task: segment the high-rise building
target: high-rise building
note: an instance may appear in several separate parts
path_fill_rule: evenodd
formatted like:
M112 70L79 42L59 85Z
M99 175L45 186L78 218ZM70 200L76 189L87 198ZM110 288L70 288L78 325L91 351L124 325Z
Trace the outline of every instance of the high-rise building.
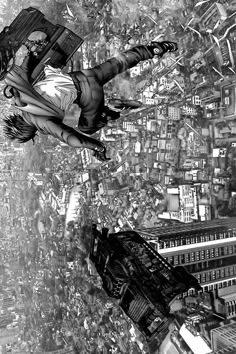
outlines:
M101 234L94 226L91 244L90 257L103 281L103 287L108 295L118 300L120 306L144 335L149 342L158 334L158 341L167 334L169 325L172 319L169 313L169 305L178 295L192 287L199 290L199 285L195 278L185 271L183 267L173 267L150 246L137 232L131 231L126 231L113 234L108 234L108 230L104 228Z
M230 118L230 116L233 120L235 118L236 110L235 104L236 92L236 85L235 83L231 83L233 84L226 85L221 88L221 92L222 100L224 107L224 117Z
M230 303L226 305L227 309L226 313L231 314L230 317L232 317L232 310L236 315L236 305L232 309L232 304L236 303L236 293L230 290L236 285L236 218L219 219L203 222L197 222L187 225L177 224L163 227L142 229L137 230L145 240L165 258L168 262L174 266L181 265L185 267L187 271L194 275L202 286L203 291L213 291L217 297L220 296L227 297L226 290L222 296L219 289L228 288L227 293L230 294ZM187 293L192 294L192 289Z
M81 159L84 171L86 169L93 169L97 167L100 163L93 155L90 150L86 149L82 149L80 155L81 155Z
M61 349L57 349L52 351L43 352L42 354L74 354L75 352L72 346L67 346Z
M0 336L0 345L10 344L15 342L17 341L17 337L19 332L17 328L8 329L4 328L6 329L1 329Z
M60 255L60 254L55 257L55 255L52 260L53 265L58 268L64 268L66 265L66 257L64 255Z
M213 67L218 70L220 70L224 62L223 60L221 51L219 47L218 47L215 42L210 48L208 48L204 54L204 59L207 64L209 67Z
M212 348L214 351L214 353L219 351L223 349L227 349L228 348L234 350L232 353L236 353L236 323L231 323L226 325L225 325L211 330L211 344ZM224 353L228 353L226 350Z
M173 106L168 106L167 111L168 111L168 115L169 119L176 120L178 120L176 121L180 120L180 108Z
M12 313L7 313L5 314L1 314L0 317L0 328L4 328L8 325L12 323L14 318L14 315L10 314Z
M224 22L227 18L227 14L226 9L223 5L217 2L216 2L205 11L202 15L200 20L201 26L202 27L205 29L209 29L213 30L220 26L220 24Z
M2 303L1 301L1 305L0 305L3 310L14 307L16 302L14 298L11 296L7 296L9 297L4 297Z

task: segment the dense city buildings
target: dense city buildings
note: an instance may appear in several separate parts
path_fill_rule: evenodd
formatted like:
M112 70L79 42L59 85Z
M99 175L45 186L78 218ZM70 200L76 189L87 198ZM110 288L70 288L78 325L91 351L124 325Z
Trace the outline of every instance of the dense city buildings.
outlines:
M190 225L179 225L169 226L164 228L160 227L148 229L138 230L143 237L164 257L173 265L183 265L198 278L205 291L231 286L236 284L235 273L235 252L236 218L230 218L228 219L214 220L202 223L195 223Z
M98 162L87 149L76 150L45 136L39 136L32 142L22 145L5 140L0 126L0 222L1 251L0 256L0 331L5 344L0 347L3 353L21 354L66 353L126 354L149 353L143 332L161 324L154 319L150 324L145 294L154 300L147 286L124 292L123 311L118 302L103 292L102 277L88 257L92 223L96 223L99 231L105 227L109 229L109 235L135 230L149 243L148 251L156 250L168 269L183 266L201 285L202 291L186 290L170 303L171 322L163 322L163 338L158 341L159 353L216 354L235 353L236 284L235 267L236 190L235 59L236 28L235 1L220 0L216 1L179 0L175 1L139 1L139 12L132 1L72 1L40 0L10 1L0 0L0 22L2 27L8 25L23 7L36 6L50 21L66 26L83 38L85 42L73 60L74 68L86 68L99 64L136 44L144 44L163 33L163 38L178 42L179 51L140 64L105 87L107 96L138 99L143 103L139 109L122 112L121 119L111 122L96 135L107 145L107 153L112 159L106 163ZM108 262L107 269L111 277L118 279L124 269ZM11 104L1 95L1 115L5 116L12 112ZM74 106L64 119L73 126L77 112ZM128 308L127 304L134 295L139 296ZM137 263L145 258L137 252Z
M158 336L159 341L163 339L168 332L169 325L173 319L169 314L169 305L175 297L190 288L195 288L197 292L202 288L197 284L197 280L180 267L174 268L167 262L154 250L144 240L139 234L133 231L122 232L115 234L108 234L108 230L103 229L101 233L94 227L91 242L90 257L103 281L103 287L110 297L118 299L119 305L130 318L149 341Z
M229 353L235 351L236 347L235 337L236 331L236 325L235 323L233 324L229 324L212 330L211 332L211 336L212 348L214 351L221 350L227 350L224 352Z

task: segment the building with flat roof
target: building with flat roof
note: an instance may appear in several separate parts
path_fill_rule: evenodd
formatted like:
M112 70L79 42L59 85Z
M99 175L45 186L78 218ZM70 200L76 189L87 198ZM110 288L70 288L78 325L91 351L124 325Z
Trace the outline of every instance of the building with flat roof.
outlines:
M11 344L17 341L18 333L19 335L19 330L17 328L13 328L9 329L5 328L3 329L1 329L0 336L0 346L2 345Z
M221 93L222 101L224 108L224 117L230 118L234 119L236 115L236 82L233 82L232 84L226 85L221 88Z
M175 268L171 265L150 246L137 232L131 231L124 231L114 234L108 234L108 229L103 229L102 234L95 228L93 229L90 252L90 257L103 281L103 287L109 296L118 300L120 306L126 314L134 323L148 341L158 337L158 341L162 341L168 332L169 325L172 320L170 313L170 304L178 295L192 287L200 291L200 287L196 279L192 276L182 267Z
M236 323L230 323L230 324L219 327L211 330L211 345L214 352L229 347L234 348L234 354L236 351Z
M185 324L184 323L181 327L179 332L181 336L194 354L200 354L198 353L205 354L212 354L212 351L210 347L206 342L202 336L198 333L192 330L191 326L189 326Z
M218 219L202 222L195 222L191 224L176 224L163 227L140 229L136 231L163 257L173 266L182 265L192 274L197 278L204 291L218 291L218 289L230 287L236 285L236 217L224 219ZM192 289L187 293L192 294Z
M206 10L202 15L200 21L201 27L209 29L213 31L214 30L218 27L227 19L227 15L226 8L221 4L217 2L216 2L213 4L207 9Z

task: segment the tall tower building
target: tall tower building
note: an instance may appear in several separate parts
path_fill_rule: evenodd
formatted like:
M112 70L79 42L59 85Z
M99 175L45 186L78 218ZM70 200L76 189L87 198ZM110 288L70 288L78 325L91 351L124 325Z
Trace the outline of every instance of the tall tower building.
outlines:
M4 297L2 301L1 299L0 306L0 308L3 310L7 310L8 308L12 308L14 307L16 302L14 298L11 296L6 296L8 297Z
M158 333L158 340L160 340L167 334L169 325L172 319L169 313L169 305L178 295L193 287L197 290L201 289L196 279L187 272L181 267L174 268L147 243L137 232L131 231L126 231L113 234L108 234L108 230L104 228L101 234L94 226L92 237L90 252L90 257L103 281L103 287L108 295L118 300L120 306L146 338L150 342Z
M71 345L67 346L65 346L65 347L61 349L57 349L52 351L48 351L40 353L41 354L75 354L75 351Z
M9 313L3 314L1 314L0 317L0 328L4 328L8 326L7 325L11 324L13 322L14 316L13 314L12 316L12 314L8 312Z
M211 330L211 346L215 353L219 354L222 349L223 354L224 353L232 353L232 354L236 352L236 323L232 323L227 325L216 328Z
M2 345L11 344L17 341L17 339L19 332L17 328L8 329L4 328L6 329L1 329L0 336L0 345Z
M227 318L236 316L236 256L236 218L219 219L203 222L198 222L186 225L178 224L156 228L150 228L137 230L141 236L171 264L175 266L181 265L185 267L187 271L194 275L198 280L202 287L203 291L212 291L220 301L225 303L226 310L225 314ZM188 294L194 293L194 290L189 290Z

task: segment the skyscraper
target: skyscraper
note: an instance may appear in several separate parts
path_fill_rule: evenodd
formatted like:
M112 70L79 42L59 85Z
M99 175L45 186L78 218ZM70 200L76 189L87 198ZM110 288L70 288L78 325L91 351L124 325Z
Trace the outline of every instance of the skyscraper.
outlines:
M131 231L126 231L113 234L108 234L108 230L104 228L101 234L94 226L92 237L90 252L90 257L103 281L103 287L108 295L118 300L120 306L144 335L149 342L158 334L158 339L161 340L162 336L165 336L172 318L169 313L169 305L175 298L179 294L186 291L192 287L200 291L200 287L196 279L188 273L181 267L174 268L149 245L137 232Z
M1 329L0 336L0 345L10 344L16 342L17 340L18 334L19 332L17 328L13 328L9 329L5 328L6 329Z
M214 352L229 348L229 352L232 348L232 353L236 353L236 323L226 325L211 330L211 345ZM225 350L224 353L228 352Z
M236 298L235 291L231 291L236 284L236 218L219 219L203 222L198 222L186 225L178 224L156 228L150 228L137 230L144 239L165 258L168 262L174 266L181 265L185 267L187 271L194 275L202 286L203 291L213 291L217 297L223 288L228 288L230 295L230 302L228 305L231 316L236 314ZM193 293L193 290L188 290L189 294ZM232 309L232 303L235 303ZM232 298L234 295L234 302Z

